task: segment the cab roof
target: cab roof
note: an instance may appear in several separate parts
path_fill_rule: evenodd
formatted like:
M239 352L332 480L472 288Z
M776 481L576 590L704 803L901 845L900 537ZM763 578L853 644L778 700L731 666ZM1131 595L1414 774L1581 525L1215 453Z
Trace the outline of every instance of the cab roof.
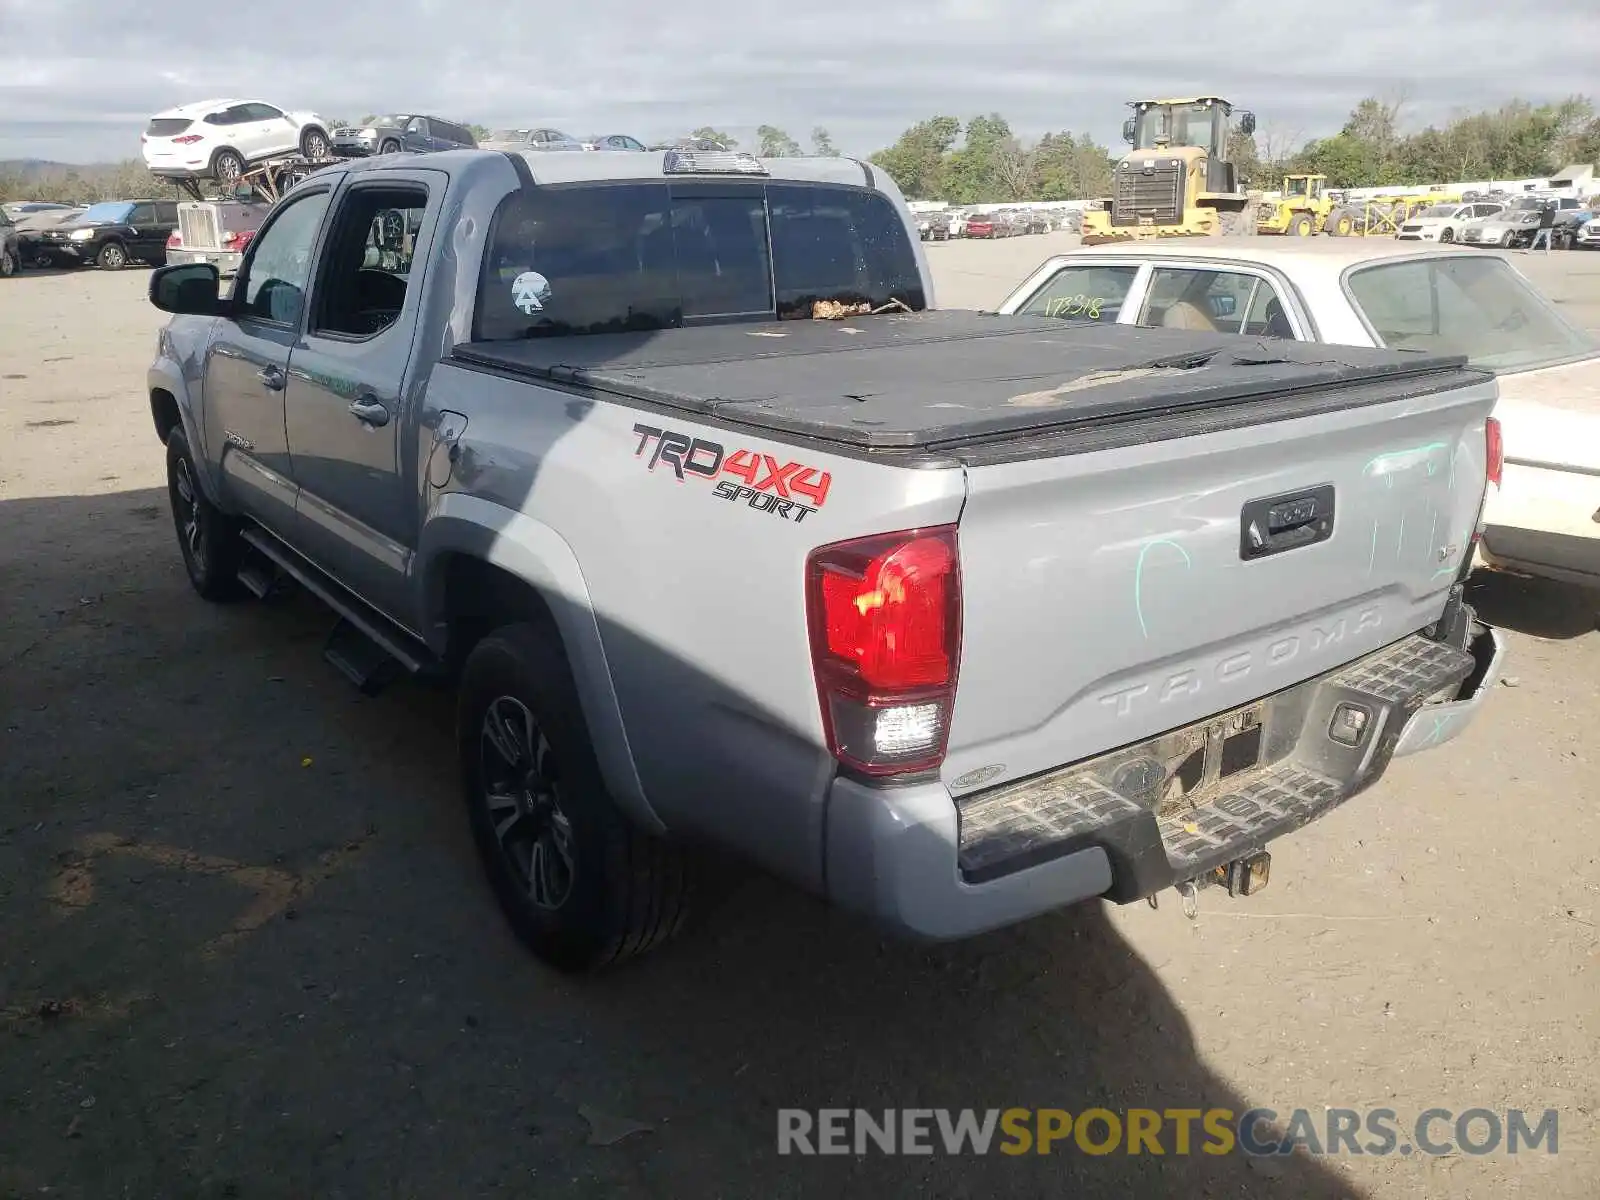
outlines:
M497 156L521 160L537 184L662 180L786 180L884 188L887 176L859 160L844 157L760 158L768 173L764 176L732 174L667 174L663 168L669 151L590 151L561 153L462 149L430 153L420 164L416 155L385 156L342 163L333 168L355 172L416 169L422 166L450 171L469 170L474 162Z

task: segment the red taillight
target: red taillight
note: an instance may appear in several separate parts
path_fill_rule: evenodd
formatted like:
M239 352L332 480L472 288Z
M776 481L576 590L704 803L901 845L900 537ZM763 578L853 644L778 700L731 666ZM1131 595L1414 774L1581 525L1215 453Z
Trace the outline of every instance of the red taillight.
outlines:
M840 762L870 775L888 775L928 769L943 761L956 682L961 632L960 575L956 526L943 526L851 540L821 547L807 558L806 588L813 663L829 750Z
M230 231L222 237L221 245L224 250L242 252L253 237L254 231Z
M173 231L169 236L166 243L167 249L181 248L182 244L181 232Z
M1486 421L1486 472L1487 482L1497 487L1501 487L1504 465L1504 449L1500 422L1495 417L1488 417Z
M171 140L176 144L183 145L189 145L197 143L203 140L203 135L189 135L177 136Z

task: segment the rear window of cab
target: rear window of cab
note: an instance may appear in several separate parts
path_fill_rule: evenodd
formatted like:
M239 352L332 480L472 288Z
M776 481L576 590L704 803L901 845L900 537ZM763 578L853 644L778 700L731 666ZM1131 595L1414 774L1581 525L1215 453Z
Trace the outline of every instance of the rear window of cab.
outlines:
M885 196L862 187L739 181L549 185L512 192L495 216L481 276L474 339L482 341L656 330L708 322L808 319L831 307L920 310L927 307L915 250L900 214Z

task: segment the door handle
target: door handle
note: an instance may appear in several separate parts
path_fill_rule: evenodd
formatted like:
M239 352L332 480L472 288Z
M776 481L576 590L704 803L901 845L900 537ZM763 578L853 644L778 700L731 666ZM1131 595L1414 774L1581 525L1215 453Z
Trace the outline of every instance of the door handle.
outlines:
M389 423L390 415L388 409L374 397L362 397L352 402L347 410L363 423L373 427L380 427Z
M286 376L282 369L275 366L268 366L259 371L257 377L260 383L266 388L273 391L282 391L286 384Z

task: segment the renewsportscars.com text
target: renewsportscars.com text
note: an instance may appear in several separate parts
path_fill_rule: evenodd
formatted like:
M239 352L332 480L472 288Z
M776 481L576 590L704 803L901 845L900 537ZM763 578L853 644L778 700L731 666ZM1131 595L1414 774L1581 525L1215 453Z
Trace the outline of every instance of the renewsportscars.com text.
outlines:
M947 1154L954 1155L1080 1153L1090 1155L1287 1155L1297 1151L1314 1155L1387 1156L1558 1152L1558 1113L1550 1111L1429 1108L1406 1120L1391 1108L1275 1111L1185 1108L1112 1110L1092 1107L1077 1113L1062 1109L841 1109L781 1109L778 1113L778 1153L785 1155Z

